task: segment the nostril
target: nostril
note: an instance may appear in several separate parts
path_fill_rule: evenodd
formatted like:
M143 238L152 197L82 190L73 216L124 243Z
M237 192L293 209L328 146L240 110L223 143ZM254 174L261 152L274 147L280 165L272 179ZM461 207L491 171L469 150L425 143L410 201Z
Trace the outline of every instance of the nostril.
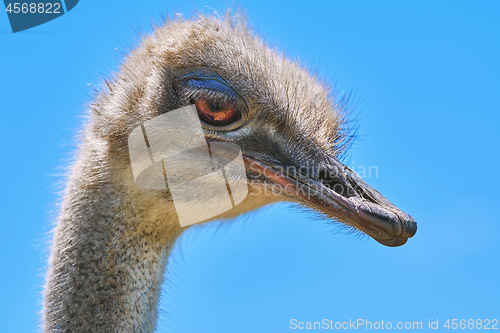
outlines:
M327 170L321 170L318 174L318 178L323 184L325 186L329 188L339 194L345 197L348 197L348 190L347 185L342 182L336 175L332 173Z
M356 182L349 177L347 177L348 180L351 186L357 194L358 196L363 198L368 201L373 203L377 203L375 199L373 198L364 190L358 185L357 186Z

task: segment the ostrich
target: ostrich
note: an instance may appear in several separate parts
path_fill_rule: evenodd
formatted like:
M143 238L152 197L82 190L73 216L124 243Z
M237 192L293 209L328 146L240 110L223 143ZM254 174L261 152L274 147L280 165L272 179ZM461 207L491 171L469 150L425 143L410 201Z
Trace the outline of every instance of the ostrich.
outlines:
M143 189L136 184L132 171L127 139L132 131L149 120L172 110L195 104L207 142L230 142L240 147L246 168L249 194L241 204L216 217L220 219L230 219L273 202L288 200L317 211L333 223L338 222L367 234L378 242L388 246L400 246L416 233L415 220L397 208L340 161L352 138L344 102L335 99L329 89L300 66L267 46L247 28L245 20L233 15L220 16L200 15L191 20L175 19L159 27L126 57L119 71L96 96L89 109L88 119L81 133L79 148L71 168L55 231L43 303L43 329L47 332L154 332L160 291L170 249L185 228L180 226L169 190ZM280 192L275 189L285 187L290 190Z

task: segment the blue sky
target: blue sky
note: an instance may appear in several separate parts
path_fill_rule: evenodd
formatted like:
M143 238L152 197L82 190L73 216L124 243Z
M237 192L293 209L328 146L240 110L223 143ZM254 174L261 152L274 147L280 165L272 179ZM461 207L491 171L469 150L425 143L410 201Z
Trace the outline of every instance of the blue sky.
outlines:
M420 321L426 329L429 319L443 325L446 319L500 319L499 255L500 221L498 214L499 191L500 59L500 1L360 1L298 2L242 1L253 27L271 44L286 50L287 54L298 57L339 89L356 91L360 129L349 160L353 166L377 166L378 175L364 179L419 222L417 235L401 248L387 248L373 241L335 232L331 227L286 203L265 208L221 228L215 223L192 227L177 243L168 267L175 277L164 287L158 332L290 332L290 319L306 322L327 319L340 322L359 319L398 323ZM0 319L2 332L36 332L52 222L57 214L57 199L63 169L74 148L72 138L82 122L80 117L100 81L98 77L116 69L122 53L137 41L135 29L141 27L147 32L151 21L159 18L161 13L183 12L186 17L195 8L207 12L224 9L225 1L81 1L71 12L47 24L12 35L6 13L0 15L0 89L2 124L0 152L3 189L0 193L0 207L3 212L0 242Z

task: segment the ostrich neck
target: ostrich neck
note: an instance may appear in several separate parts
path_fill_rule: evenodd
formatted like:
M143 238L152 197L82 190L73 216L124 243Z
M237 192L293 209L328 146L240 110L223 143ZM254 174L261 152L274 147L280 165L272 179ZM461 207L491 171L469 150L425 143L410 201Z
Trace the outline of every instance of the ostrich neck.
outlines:
M155 328L160 290L170 249L181 230L164 220L169 217L156 214L146 207L140 207L124 189L122 185L118 186L107 165L103 171L103 166L95 167L96 155L80 158L75 165L61 208L61 212L55 232L45 293L44 308L44 332L153 332ZM80 156L87 155L84 148Z

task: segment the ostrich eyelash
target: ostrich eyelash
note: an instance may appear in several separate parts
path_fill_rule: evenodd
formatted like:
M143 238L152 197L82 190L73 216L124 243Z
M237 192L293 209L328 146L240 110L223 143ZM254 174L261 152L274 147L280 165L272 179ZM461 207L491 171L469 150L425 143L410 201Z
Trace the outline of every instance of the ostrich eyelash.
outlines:
M240 112L247 110L246 104L234 89L227 85L223 80L213 76L205 77L196 76L195 78L190 75L184 77L182 81L176 84L178 95L183 103L184 104L188 104L192 103L192 100L200 98L212 101L214 104L223 105L228 103L236 105L236 106Z
M235 91L227 85L217 80L213 80L211 79L207 80L193 79L189 79L185 81L184 85L195 89L202 89L213 90L221 92L226 94L232 97L236 97L237 95Z
M196 88L194 89L185 88L181 91L180 95L183 102L189 102L194 99L201 98L209 100L222 105L222 104L230 102L231 103L235 103L237 99L232 96L226 94L226 93L211 89Z

